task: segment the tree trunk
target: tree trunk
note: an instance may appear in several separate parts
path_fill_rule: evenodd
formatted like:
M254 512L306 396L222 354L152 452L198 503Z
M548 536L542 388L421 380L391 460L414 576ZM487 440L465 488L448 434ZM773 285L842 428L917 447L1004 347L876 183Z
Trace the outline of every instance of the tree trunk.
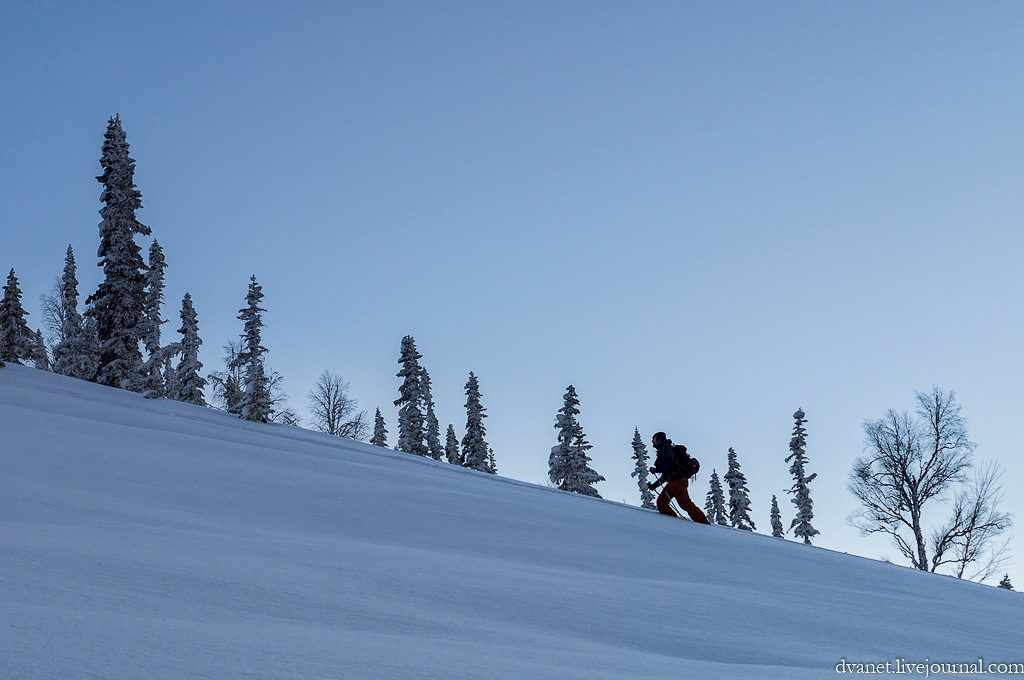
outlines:
M927 571L929 570L926 548L923 532L921 527L920 514L919 508L912 510L912 519L913 529L917 544L917 551L918 555L914 565L917 569Z

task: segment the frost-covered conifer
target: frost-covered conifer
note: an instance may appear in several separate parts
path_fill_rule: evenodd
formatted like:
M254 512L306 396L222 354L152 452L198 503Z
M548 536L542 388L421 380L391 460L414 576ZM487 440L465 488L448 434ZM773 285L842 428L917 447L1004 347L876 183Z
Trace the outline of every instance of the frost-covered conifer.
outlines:
M375 414L374 431L369 443L375 446L387 448L387 432L384 419L378 407Z
M88 324L78 311L79 296L76 265L72 246L68 245L64 269L60 284L58 306L61 311L59 341L53 346L53 357L52 370L63 375L85 380L94 380L98 369L99 357L99 349L94 318Z
M448 462L453 465L457 465L461 466L463 463L462 456L460 452L459 443L453 424L449 424L446 435L445 455Z
M167 266L163 250L155 238L150 246L148 269L146 273L146 292L143 317L140 326L140 332L148 357L139 367L139 378L143 395L148 398L158 398L166 396L166 384L163 372L165 357L169 350L162 347L160 326L166 321L161 318L161 308L163 303L164 275Z
M655 505L654 501L655 497L652 491L648 488L649 460L648 451L639 431L636 427L632 443L633 453L632 457L635 462L635 468L631 475L637 478L642 508L654 509Z
M247 295L247 306L239 310L238 318L244 322L244 332L241 337L241 348L237 360L242 369L242 397L239 405L241 418L255 422L269 422L275 411L271 385L271 378L265 364L264 356L268 350L261 345L262 312L267 311L259 306L264 296L256 277L252 274Z
M778 538L784 538L784 527L782 523L780 510L777 502L777 498L774 494L772 497L771 516L772 536Z
M179 386L177 374L174 365L174 357L180 354L181 350L181 343L173 343L166 348L162 369L165 385L165 394L166 398L180 401L179 396ZM170 356L173 351L174 356Z
M431 387L431 380L425 368L422 368L421 386L424 411L424 437L429 457L440 461L444 454L440 441L439 423L435 413Z
M29 328L25 318L27 314L21 302L22 296L15 270L11 268L7 281L3 289L3 297L0 301L0 360L17 364L21 364L23 359L32 360L35 353L35 335Z
M799 409L794 414L795 424L790 446L791 453L784 462L791 462L790 472L794 479L794 484L788 492L795 496L790 500L797 507L797 513L790 528L796 536L803 538L804 544L811 544L811 537L820 533L811 524L813 517L813 503L810 497L808 485L815 478L817 473L806 476L805 466L807 459L805 452L806 446L806 431L803 426L806 421L804 412Z
M731 526L744 530L751 531L756 528L750 516L750 509L749 490L746 484L746 478L740 470L736 452L730 447L728 454L729 467L725 480L729 486L729 519Z
M714 468L710 480L710 490L707 495L706 499L705 512L710 523L726 526L728 525L728 515L725 508L725 501L723 488L719 476Z
M998 587L1009 590L1014 590L1009 577L1008 573L1006 573L1003 578L998 585Z
M139 346L145 309L145 266L140 249L134 239L137 234L146 235L151 233L150 228L137 220L135 212L142 207L141 196L134 183L134 161L131 157L119 116L115 116L109 122L103 145L101 163L104 173L96 179L103 185L100 231L99 266L103 267L105 279L87 302L90 306L88 312L95 318L100 350L97 382L114 387L141 389L141 382L136 379L142 358Z
M41 329L37 329L33 335L33 350L31 360L35 368L42 370L50 371L51 367L46 345Z
M549 479L560 489L598 498L601 497L593 485L606 479L588 466L592 459L585 453L593 447L586 439L583 429L577 418L580 412L578 397L574 387L570 384L563 399L565 403L556 416L555 427L558 431L558 444L552 448L549 457Z
M496 460L493 447L488 447L488 458L490 469L489 471L493 474L497 475L497 469Z
M102 348L98 332L98 323L95 317L87 316L90 307L86 306L86 313L83 317L83 326L82 344L83 350L80 367L82 374L81 378L94 382L98 382L98 373L100 365L100 357Z
M198 318L190 294L186 293L183 298L180 314L182 325L178 330L181 335L181 358L174 372L175 378L175 391L174 398L183 402L206 406L203 390L208 382L201 375L203 364L199 360L199 350L203 343L199 335Z
M404 380L399 391L399 399L395 400L394 405L399 407L397 450L427 457L430 453L425 442L425 430L423 406L423 389L422 385L423 371L418 360L423 357L416 349L415 340L410 334L402 339L399 362L402 368L396 375Z
M466 433L462 440L462 458L464 466L470 468L494 474L495 470L490 449L485 439L486 429L483 423L483 418L487 417L486 410L480 403L481 396L478 380L474 373L470 372L465 388L467 399L465 406L467 413Z

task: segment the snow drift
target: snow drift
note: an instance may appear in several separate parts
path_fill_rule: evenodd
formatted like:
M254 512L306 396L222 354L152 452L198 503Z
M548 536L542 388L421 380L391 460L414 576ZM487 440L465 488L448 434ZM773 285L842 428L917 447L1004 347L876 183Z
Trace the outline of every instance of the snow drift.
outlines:
M833 678L840 662L1023 663L1022 594L721 527L697 525L621 504L574 495L295 428L247 423L215 410L155 399L12 365L0 370L0 672L2 678Z

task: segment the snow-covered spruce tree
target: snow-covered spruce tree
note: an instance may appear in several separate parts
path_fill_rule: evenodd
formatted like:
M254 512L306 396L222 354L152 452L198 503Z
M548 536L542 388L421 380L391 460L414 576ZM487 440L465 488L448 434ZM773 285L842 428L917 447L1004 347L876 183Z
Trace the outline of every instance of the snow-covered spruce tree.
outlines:
M165 348L169 350L164 357L162 369L165 385L165 394L166 398L180 401L179 396L179 385L174 363L174 358L181 353L181 347L180 343L175 343ZM168 355L173 351L175 356Z
M710 490L707 495L705 507L705 513L710 523L726 526L728 525L728 515L725 508L725 501L723 488L719 476L714 468L710 480Z
M998 585L998 587L1009 590L1014 590L1009 577L1008 573L1006 573L1003 578Z
M440 427L435 412L434 401L432 397L431 380L425 368L421 367L422 371L421 383L424 418L424 437L429 457L439 461L444 457L444 451L440 442Z
M76 264L72 247L70 244L66 254L64 271L60 281L58 297L55 301L60 323L58 339L53 348L53 371L60 374L84 380L94 380L99 365L98 344L95 335L95 325L88 326L78 310L79 295Z
M785 529L782 523L780 510L778 504L776 495L772 496L771 516L772 536L778 538L784 538Z
M7 283L3 288L3 296L0 300L0 360L17 364L21 364L23 360L32 360L34 356L35 344L35 335L29 328L25 318L28 314L22 304L22 292L14 269L12 268L7 279Z
M143 317L140 326L140 332L148 357L139 367L141 386L140 390L146 398L160 398L166 396L166 384L162 370L165 363L165 350L161 344L161 325L166 322L161 317L161 308L163 303L164 275L167 266L163 251L155 238L150 246L148 269L146 273L146 292Z
M805 470L807 459L805 452L806 446L806 431L803 425L807 422L803 411L799 409L794 414L795 424L792 438L789 446L791 453L784 461L791 462L790 472L794 480L794 484L788 492L795 496L790 500L797 507L797 513L789 528L798 537L802 538L805 544L811 544L811 538L819 533L811 524L813 517L813 503L810 497L808 485L816 477L816 473L807 476Z
M137 234L150 235L151 229L137 220L135 212L142 207L141 196L134 183L134 161L131 157L119 116L115 116L109 122L103 145L101 163L104 173L96 179L104 186L100 199L105 204L101 211L99 258L105 277L94 294L87 301L90 307L87 313L94 316L101 349L97 379L102 384L116 387L141 389L141 382L136 379L142 357L139 345L145 309L145 266L140 248L134 239Z
M399 390L400 396L393 404L399 408L398 429L398 440L396 450L428 457L429 453L425 440L424 414L422 410L423 399L422 380L423 372L418 360L423 357L416 348L414 339L410 334L402 338L400 361L401 369L396 375L404 380Z
M385 422L379 408L377 408L375 413L374 430L369 443L375 446L387 448L387 432Z
M728 454L729 468L724 480L729 486L729 519L731 526L750 532L756 528L750 516L750 509L749 490L746 484L746 478L740 470L736 452L730 447Z
M495 455L493 447L488 447L488 459L491 473L497 475L497 467Z
M574 385L569 385L563 398L564 402L555 419L555 427L558 431L558 444L552 448L549 457L549 479L559 489L594 497L601 497L593 485L606 479L588 466L592 459L585 453L593 447L587 441L581 425L578 421L580 403Z
M495 474L495 467L492 463L489 447L485 440L486 432L483 420L487 416L480 400L481 396L478 380L474 373L470 372L465 388L467 399L465 406L467 414L466 434L461 441L463 466L481 471Z
M44 338L41 329L37 329L33 335L33 352L30 358L35 368L42 370L50 371L51 367L50 360Z
M463 462L459 446L459 442L453 424L449 424L446 435L445 457L450 464L461 466Z
M639 431L636 427L632 443L633 454L632 458L635 462L635 468L631 475L637 478L641 502L641 506L648 509L655 509L654 496L653 492L648 488L649 460L648 451Z
M261 286L257 282L256 276L252 274L247 295L247 306L239 310L238 318L244 322L244 331L241 337L241 347L237 360L242 370L242 394L239 406L241 418L255 422L269 422L275 411L271 387L271 378L266 368L264 356L268 350L261 345L262 313L267 310L258 306L264 297Z
M199 360L199 350L203 343L199 335L198 317L190 294L186 293L183 298L180 314L182 325L178 330L181 335L181 358L175 370L175 385L174 398L183 402L206 406L203 390L208 381L201 376L203 365Z

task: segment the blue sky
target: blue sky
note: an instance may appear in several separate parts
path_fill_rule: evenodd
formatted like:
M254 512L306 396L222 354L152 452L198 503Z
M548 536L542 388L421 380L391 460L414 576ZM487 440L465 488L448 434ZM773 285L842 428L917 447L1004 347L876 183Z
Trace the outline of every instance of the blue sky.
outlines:
M108 117L121 114L145 207L139 214L166 250L168 332L176 329L181 296L190 291L199 315L206 371L221 369L222 346L242 331L237 317L251 273L264 285L269 365L283 375L290 405L305 416L307 391L324 368L344 375L364 409L382 408L394 441L401 336L414 334L433 382L441 424L465 425L463 386L471 369L479 377L500 474L538 483L544 479L565 386L575 384L604 497L636 503L629 444L636 426L646 436L664 429L705 463L694 496L701 505L709 474L735 446L748 479L758 528L767 530L770 495L778 493L788 525L788 444L797 407L806 410L819 545L874 557L897 553L844 524L855 503L844 487L853 459L862 452L862 421L913 406L913 393L938 385L959 395L981 458L1000 461L1010 493L1024 481L1016 424L1024 403L1020 382L1024 127L1024 7L1016 3L299 3L64 3L38 2L6 6L0 33L0 223L4 237L0 267L17 269L34 327L39 325L38 298L59 275L68 243L75 248L84 295L95 289L100 146ZM1024 518L1024 503L1012 498L1005 506Z

